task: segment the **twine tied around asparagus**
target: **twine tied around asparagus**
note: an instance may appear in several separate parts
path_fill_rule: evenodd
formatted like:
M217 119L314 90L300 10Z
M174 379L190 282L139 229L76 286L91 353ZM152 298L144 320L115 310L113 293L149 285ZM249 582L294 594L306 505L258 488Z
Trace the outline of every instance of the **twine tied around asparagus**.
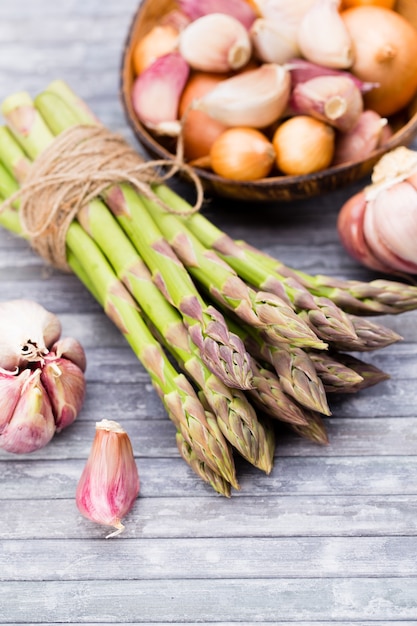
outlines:
M191 214L201 209L204 194L201 181L192 169L183 161L180 148L173 162L167 159L144 161L126 141L123 137L110 131L103 126L77 125L69 128L55 138L51 144L33 163L20 189L2 204L0 211L11 207L16 200L20 201L19 214L23 235L27 236L32 246L47 262L64 271L70 271L66 258L66 236L68 228L80 209L113 185L128 183L141 194L162 206L166 211L180 215L185 214L165 204L152 190L152 183L165 181L181 170L194 182L196 193L196 202L186 214ZM157 170L164 167L170 167L163 176Z

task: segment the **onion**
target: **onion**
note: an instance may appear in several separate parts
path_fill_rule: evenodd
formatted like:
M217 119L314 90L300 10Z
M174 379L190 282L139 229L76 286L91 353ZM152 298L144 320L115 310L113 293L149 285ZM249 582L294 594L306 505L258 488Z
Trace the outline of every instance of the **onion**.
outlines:
M173 51L177 45L179 32L170 24L164 25L156 25L141 39L137 43L133 51L132 58L133 67L136 75L140 74L158 58Z
M220 82L225 79L225 75L215 73L195 72L191 76L186 85L181 98L179 106L179 112L180 120L186 114L183 120L182 130L182 134L184 145L184 155L187 160L194 160L207 156L214 141L227 127L223 124L212 118L202 111L194 109L189 109L190 104L210 91Z
M235 127L227 130L219 136L213 144L210 153L211 167L215 173L226 178L243 181L258 180L267 176L271 170L275 161L275 152L271 143L260 131L250 128L243 128Z
M407 105L417 90L417 31L399 14L391 10L374 6L360 6L343 11L342 16L352 40L354 51L354 62L351 68L352 73L362 80L380 84L364 96L365 106L384 116L392 115Z

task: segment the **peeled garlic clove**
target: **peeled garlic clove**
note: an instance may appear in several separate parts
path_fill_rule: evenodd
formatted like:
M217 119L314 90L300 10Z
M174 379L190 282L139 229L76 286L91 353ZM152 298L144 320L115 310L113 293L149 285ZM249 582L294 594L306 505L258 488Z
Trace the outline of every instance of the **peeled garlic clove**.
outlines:
M388 188L382 190L372 199L368 201L365 213L363 227L364 235L375 256L385 265L395 272L417 273L417 252L415 236L417 229L417 191L409 182L399 182Z
M229 15L233 17L243 24L245 28L249 29L256 17L255 12L245 0L229 0L226 2L223 0L179 0L178 4L183 12L189 16L191 20L195 20L205 15L213 13L221 13Z
M363 98L357 86L349 77L341 76L320 76L299 84L293 89L291 97L291 107L297 114L308 114L327 123L344 132L350 130L357 122L363 110Z
M246 28L234 17L221 13L211 13L191 22L181 33L179 40L179 52L193 69L211 72L225 72L241 68L249 61L252 50L250 39Z
M223 81L212 90L194 103L194 108L203 111L213 118L228 126L245 126L255 128L263 128L277 120L285 110L290 96L290 78L289 73L283 66L275 64L264 64L259 68L245 72Z
M78 341L71 337L65 337L53 344L50 351L57 357L63 357L73 362L85 373L86 368L86 357L84 349Z
M96 424L96 430L90 454L77 486L76 495L76 504L82 515L96 523L115 527L116 531L107 536L115 536L123 531L122 519L131 509L139 493L139 477L130 440L127 434L117 422L104 419Z
M387 123L387 119L382 117L377 113L370 110L365 110L360 116L354 127L349 131L344 133L340 133L337 138L333 164L336 165L367 158L380 143L383 130Z
M348 68L352 66L354 58L352 41L346 26L339 12L340 0L316 0L303 16L298 29L298 44L303 57L312 62L332 68Z
M288 61L298 53L298 47L296 34L289 29L286 29L285 24L262 18L258 18L253 24L250 30L250 35L255 55L261 62L282 64Z
M55 432L55 422L48 396L40 380L40 369L33 372L24 383L21 394L16 406L12 417L0 435L0 448L13 453L20 454L29 453L44 447L52 438Z
M13 372L0 369L0 396L1 400L0 421L0 433L2 432L9 422L12 417L21 393L22 387L30 374L30 370L23 370L19 375L17 371Z
M172 52L158 58L138 76L134 82L132 90L132 101L133 107L139 119L143 124L157 133L166 135L177 136L182 128L178 118L178 108L181 95L189 75L190 68L184 58L177 52Z
M65 358L54 357L51 353L46 359L43 368L42 366L41 380L46 390L51 403L52 411L55 419L56 431L59 432L68 426L73 423L82 407L85 396L85 379L82 370L73 362Z
M0 358L0 367L9 370L13 370L30 362L39 361L42 357L59 337L61 332L61 325L57 316L47 310L36 302L24 299L0 302Z

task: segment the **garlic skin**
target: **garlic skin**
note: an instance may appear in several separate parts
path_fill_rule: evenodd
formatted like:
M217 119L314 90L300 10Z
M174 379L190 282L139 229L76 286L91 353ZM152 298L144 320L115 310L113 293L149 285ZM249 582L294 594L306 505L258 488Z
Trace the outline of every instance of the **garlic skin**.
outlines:
M121 520L131 509L139 493L140 484L138 472L130 440L126 432L117 422L105 419L96 423L96 430L89 457L79 480L76 491L76 504L82 515L94 522L104 525L113 526L116 530L105 537L113 537L125 530Z
M36 369L23 384L21 393L11 418L0 435L0 448L12 453L21 454L33 452L47 445L55 434L55 423L49 398L40 380L41 369Z
M340 0L316 0L312 6L305 13L299 25L297 34L298 44L302 55L309 61L332 68L346 69L352 66L354 59L352 41L346 26L339 12Z
M282 23L262 18L258 18L253 24L250 30L250 35L255 55L261 62L283 64L298 54L298 47L296 34L288 31Z
M231 70L236 70L244 66L249 61L252 51L251 42L247 30L238 20L231 16L223 13L210 13L199 18L189 24L180 34L178 48L181 55L193 69L210 72L227 72Z
M141 122L156 133L171 136L179 136L181 125L178 119L178 111L179 101L190 72L190 67L183 57L177 52L172 52L158 58L139 75L134 82L132 89L132 104L136 114Z
M250 28L256 17L255 12L245 0L220 0L179 0L178 4L180 8L191 20L195 20L205 15L212 13L221 13L229 15L238 20L246 29Z
M327 123L343 132L351 130L358 121L363 111L363 100L360 90L349 77L338 75L340 76L320 76L299 84L292 90L290 106L297 114L308 114Z
M289 101L291 83L289 73L283 66L276 64L264 64L258 68L247 71L223 81L212 90L201 98L195 101L193 107L206 113L211 117L228 126L237 126L257 128L263 128L276 121L284 112Z
M35 362L41 360L42 356L47 353L52 344L59 338L61 331L61 325L57 316L47 310L39 304L33 301L22 299L0 302L0 341L0 367L10 371L25 365L30 362Z
M18 375L18 371L12 372L0 369L0 396L1 400L0 423L0 434L2 433L12 417L21 393L23 385L30 374L30 370L25 370Z
M361 80L350 71L331 68L299 58L291 58L284 66L290 71L291 76L292 88L294 88L297 84L305 82L313 78L326 75L335 76L342 76L349 77L356 85L362 94L366 93L379 86L378 83Z
M82 372L85 372L87 363L84 349L78 341L71 337L65 337L60 339L52 345L50 352L54 354L58 358L62 357L71 361L79 367Z
M83 371L74 363L68 359L56 356L52 351L45 358L45 363L42 368L41 375L41 379L50 400L55 421L56 428L56 432L59 432L74 422L84 403L86 385Z

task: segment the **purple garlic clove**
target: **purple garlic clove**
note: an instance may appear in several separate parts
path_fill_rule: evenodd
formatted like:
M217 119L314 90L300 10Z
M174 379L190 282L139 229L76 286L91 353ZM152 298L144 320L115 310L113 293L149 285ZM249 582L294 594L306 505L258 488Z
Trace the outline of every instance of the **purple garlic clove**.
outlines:
M55 422L50 402L47 393L40 380L41 369L38 369L31 373L23 385L21 394L11 418L0 435L0 448L12 453L23 454L35 451L45 446L53 438L55 431Z
M41 380L45 388L50 400L53 414L55 419L56 431L59 432L74 422L84 402L86 382L83 372L77 364L66 358L58 357L51 353L45 359L45 363L42 369Z

